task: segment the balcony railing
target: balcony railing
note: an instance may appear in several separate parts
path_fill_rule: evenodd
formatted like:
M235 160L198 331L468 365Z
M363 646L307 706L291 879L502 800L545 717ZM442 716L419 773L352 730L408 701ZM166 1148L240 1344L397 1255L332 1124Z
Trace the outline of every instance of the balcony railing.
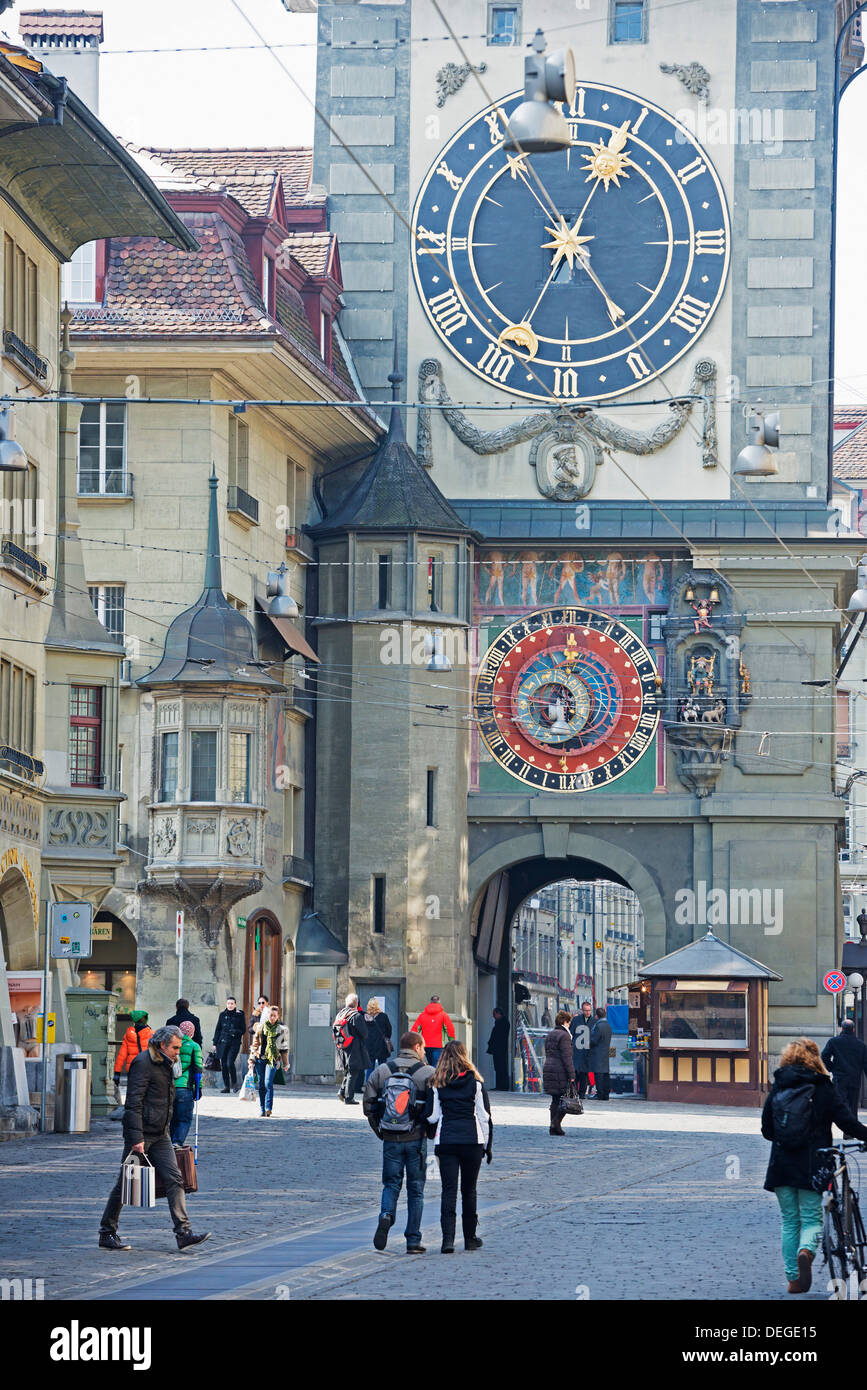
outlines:
M288 855L283 858L283 881L302 885L306 887L312 886L313 878L313 869L312 862L294 855Z
M77 495L82 498L94 497L107 498L132 498L134 475L123 470L108 470L101 476L99 470L79 469L77 483Z
M46 564L39 560L36 556L9 540L5 540L0 547L0 558L5 565L22 573L29 579L39 582L45 581L48 572Z
M12 772L31 781L42 775L44 771L44 766L42 762L27 753L8 745L0 745L0 767Z
M314 549L312 539L300 528L286 531L285 546L286 550L311 560L314 558Z
M227 511L238 513L258 525L259 507L258 501L237 485L229 485L227 492Z
M4 330L3 337L3 347L4 353L13 358L29 372L32 376L41 381L46 379L48 375L49 364L31 347L10 330Z

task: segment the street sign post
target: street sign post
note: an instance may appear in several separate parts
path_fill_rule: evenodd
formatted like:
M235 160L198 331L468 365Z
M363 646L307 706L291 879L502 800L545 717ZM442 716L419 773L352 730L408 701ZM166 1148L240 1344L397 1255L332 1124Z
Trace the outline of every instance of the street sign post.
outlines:
M92 952L93 905L89 902L49 903L50 955L56 959L73 958L89 958Z
M844 990L846 985L846 978L842 972L838 970L833 970L826 973L823 980L823 984L825 989L832 994L836 994Z

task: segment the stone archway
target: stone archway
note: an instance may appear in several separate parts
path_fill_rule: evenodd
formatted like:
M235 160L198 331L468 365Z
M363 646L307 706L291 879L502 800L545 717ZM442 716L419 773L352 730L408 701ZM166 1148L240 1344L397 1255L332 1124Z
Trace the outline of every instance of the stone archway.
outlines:
M469 899L474 912L485 889L498 872L511 871L506 912L508 921L520 902L534 890L558 879L607 877L632 889L639 899L645 920L645 949L647 961L666 954L667 919L662 892L653 874L632 852L593 832L592 828L558 824L550 825L543 822L535 825L515 825L516 834L503 839L480 853L469 865Z
M26 874L18 860L12 861L3 869L6 855L0 863L0 932L6 968L10 970L27 969L38 966L38 950L37 907L34 903L34 894L31 875L25 860Z

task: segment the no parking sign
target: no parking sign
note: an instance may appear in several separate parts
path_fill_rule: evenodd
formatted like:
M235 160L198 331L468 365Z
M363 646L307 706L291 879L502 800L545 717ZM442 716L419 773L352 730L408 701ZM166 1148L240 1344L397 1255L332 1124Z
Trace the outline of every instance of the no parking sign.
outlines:
M824 989L833 994L841 992L846 987L846 979L842 972L838 970L832 970L827 973L823 980Z

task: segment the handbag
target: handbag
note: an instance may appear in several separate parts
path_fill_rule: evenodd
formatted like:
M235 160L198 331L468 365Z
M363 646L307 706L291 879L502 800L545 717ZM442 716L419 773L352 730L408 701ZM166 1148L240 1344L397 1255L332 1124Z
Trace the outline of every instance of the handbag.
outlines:
M584 1111L583 1103L578 1095L576 1087L574 1083L570 1083L568 1090L561 1098L559 1107L561 1115L582 1115Z
M218 1060L216 1049L212 1048L209 1052L204 1062L203 1069L210 1071L218 1071L221 1069L219 1059Z
M198 1191L197 1171L192 1148L189 1144L174 1149L174 1155L183 1182L185 1194ZM155 1195L158 1199L166 1196L166 1190L160 1174L156 1170L155 1189Z
M274 1075L273 1082L276 1085L286 1085L286 1080L284 1068L282 1066L277 1068Z
M127 1156L122 1165L122 1191L121 1196L122 1204L133 1207L145 1208L155 1206L156 1198L155 1182L156 1172L146 1155L134 1152Z

